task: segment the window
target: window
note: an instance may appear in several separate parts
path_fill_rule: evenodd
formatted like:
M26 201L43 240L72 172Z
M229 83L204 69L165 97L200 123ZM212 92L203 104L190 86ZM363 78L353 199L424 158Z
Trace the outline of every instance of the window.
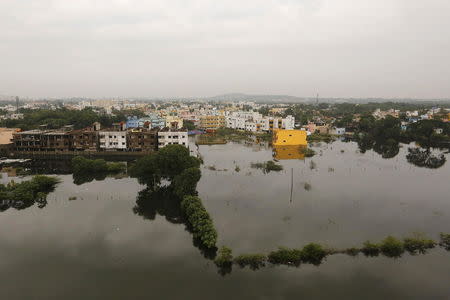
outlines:
M110 134L109 138L111 139L112 137Z
M122 142L122 145L125 145L125 142Z

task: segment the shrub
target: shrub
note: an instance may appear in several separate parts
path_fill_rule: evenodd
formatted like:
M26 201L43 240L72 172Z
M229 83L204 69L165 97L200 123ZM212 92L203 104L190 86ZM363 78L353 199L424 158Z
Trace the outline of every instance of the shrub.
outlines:
M232 264L233 259L232 250L229 248L225 246L223 246L219 251L219 253L214 262L217 266L221 268L226 267L230 267Z
M260 163L251 163L251 166L252 168L263 169L264 174L265 173L269 173L271 171L278 171L276 172L283 170L283 166L275 163L276 162L270 161L266 161L268 162Z
M47 176L41 175L37 175L30 180L19 183L11 182L6 186L0 183L0 200L6 200L11 202L7 207L11 206L17 209L23 209L31 206L38 201L40 209L46 205L46 195L55 189L56 185L61 182L58 178L54 177Z
M233 260L237 264L241 267L249 266L252 270L255 270L265 266L265 261L266 263L267 257L263 254L242 254L244 255L240 255Z
M279 249L275 251L270 252L268 256L268 259L270 263L277 264L293 265L297 266L300 264L302 256L302 251L298 249L292 249L281 247L279 247Z
M303 247L301 254L301 261L305 263L310 263L314 265L320 265L322 261L326 256L327 255L327 251L320 245L315 243L311 243Z
M303 147L300 149L300 153L304 155L306 157L313 157L316 153L313 149L305 147Z
M399 240L394 237L390 236L389 236L383 240L380 245L380 249L383 255L387 256L388 257L400 257L404 252L404 244Z
M439 245L444 248L448 251L450 251L450 234L441 233L440 236L440 241Z
M362 253L366 256L374 257L379 255L380 249L379 245L369 242L371 241L367 241L363 244L363 248L361 250Z
M72 159L72 166L74 174L91 173L116 173L124 171L126 168L125 164L117 162L112 162L108 163L103 159L88 159L81 156L77 156Z
M115 173L124 172L126 169L126 165L124 163L116 162L108 162L107 165L107 171L110 173Z
M414 255L418 253L425 254L427 250L434 248L436 246L436 242L430 239L417 235L416 236L407 238L404 239L404 248L412 255Z
M360 249L353 247L351 248L345 249L344 253L345 253L350 256L357 256L361 251Z
M212 221L209 215L203 205L199 197L195 196L185 196L181 203L181 209L187 219L188 223L192 229L194 238L198 238L204 247L211 248L215 247L217 239L217 233L215 229Z

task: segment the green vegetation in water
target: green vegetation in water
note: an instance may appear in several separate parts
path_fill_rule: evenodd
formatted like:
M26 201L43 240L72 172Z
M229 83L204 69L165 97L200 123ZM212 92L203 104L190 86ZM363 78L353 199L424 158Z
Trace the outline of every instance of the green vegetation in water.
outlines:
M264 267L266 263L267 259L266 255L262 254L244 254L237 256L234 260L234 262L242 268L246 266L250 266L250 269L255 270Z
M332 141L336 140L336 138L335 136L328 134L324 134L314 133L308 136L307 137L307 141L310 142L318 142L322 141L326 143L334 142Z
M300 148L301 155L302 154L306 157L312 157L317 154L316 153L313 149L306 147L304 147Z
M440 236L440 241L439 245L448 251L450 251L450 234L441 233Z
M109 174L113 174L117 175L126 171L126 166L124 163L116 162L107 162L103 159L88 159L81 156L77 156L72 159L72 163L73 175L74 183L78 185L95 180L104 180Z
M163 189L175 195L179 204L181 212L185 217L188 228L192 231L194 238L198 240L201 246L210 249L215 247L217 239L217 234L210 216L204 207L201 200L197 195L196 186L201 177L200 165L200 161L197 157L190 156L189 151L186 147L179 145L169 145L159 150L156 154L150 154L140 159L131 168L130 173L132 177L136 177L141 184L147 184L148 192L157 191ZM161 180L170 181L170 186L161 186ZM144 207L151 204L140 203L140 206ZM145 201L152 202L151 198Z
M327 256L328 252L324 249L324 247L318 244L314 243L309 243L311 244L305 245L301 251L301 261L304 263L309 263L315 265L320 265L323 259Z
M399 240L392 236L387 236L380 244L380 250L382 254L388 257L392 257L396 258L401 256L404 252L404 246L403 242Z
M429 149L422 150L419 148L408 148L408 154L406 155L407 161L419 167L423 167L435 169L440 167L444 165L446 161L444 154L436 155L432 154Z
M220 268L228 268L232 266L233 260L232 250L229 248L225 246L224 246L219 249L218 254L214 261L215 264Z
M185 196L181 203L181 209L187 219L189 224L191 227L193 232L194 238L198 238L205 247L210 248L215 247L217 239L217 233L214 227L212 220L210 216L204 207L199 197L195 196Z
M412 237L408 237L403 240L404 244L404 249L410 253L411 255L415 255L419 253L424 254L428 251L426 250L432 249L436 246L436 242L423 236L419 234L416 234Z
M60 183L60 180L56 177L37 175L30 180L17 183L13 181L5 185L0 183L0 210L5 210L11 207L18 209L23 209L31 206L35 203L38 203L38 207L41 208L45 207L47 203L46 196L55 189L56 185Z
M362 250L354 247L346 249L345 249L344 253L350 256L357 256L361 251Z
M312 188L310 183L306 182L304 184L304 189L307 191L311 190L311 188Z
M77 197L76 196L72 196L67 199L70 201L77 200Z
M72 168L74 173L117 173L125 171L126 167L125 164L117 162L107 162L103 159L88 159L81 156L77 156L72 159Z
M378 244L373 243L369 241L366 241L361 249L361 252L366 256L371 257L378 256L380 252L380 248Z
M240 167L238 166L235 167L235 172L240 172Z
M284 247L279 247L278 250L270 252L268 256L268 261L273 264L280 264L287 265L296 266L300 265L301 259L301 250L297 249L292 249Z
M268 173L272 171L276 171L277 172L283 170L283 166L275 163L276 162L270 161L269 161L261 163L262 162L252 163L251 164L251 168L262 169L264 173Z

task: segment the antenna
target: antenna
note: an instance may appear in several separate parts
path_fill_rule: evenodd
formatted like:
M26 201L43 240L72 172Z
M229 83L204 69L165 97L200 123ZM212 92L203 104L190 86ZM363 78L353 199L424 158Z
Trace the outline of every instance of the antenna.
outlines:
M319 95L317 92L316 99L316 106L318 103L319 99Z
M19 97L17 96L15 97L16 103L16 113L20 112L19 111Z

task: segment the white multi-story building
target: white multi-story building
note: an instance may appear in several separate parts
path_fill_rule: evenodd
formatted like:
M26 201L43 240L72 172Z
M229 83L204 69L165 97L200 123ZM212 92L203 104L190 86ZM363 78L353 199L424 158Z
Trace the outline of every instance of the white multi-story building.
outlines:
M285 118L271 117L264 117L260 114L256 112L234 112L226 116L226 127L229 128L237 129L255 132L264 131L270 131L274 129L285 129L290 130L294 129L295 123L295 118L289 115Z
M188 147L188 135L187 131L169 130L162 130L158 132L158 148L162 148L168 145L177 144L182 145L186 147Z
M127 136L126 131L102 131L99 133L99 137L100 149L109 150L125 150L127 147Z

